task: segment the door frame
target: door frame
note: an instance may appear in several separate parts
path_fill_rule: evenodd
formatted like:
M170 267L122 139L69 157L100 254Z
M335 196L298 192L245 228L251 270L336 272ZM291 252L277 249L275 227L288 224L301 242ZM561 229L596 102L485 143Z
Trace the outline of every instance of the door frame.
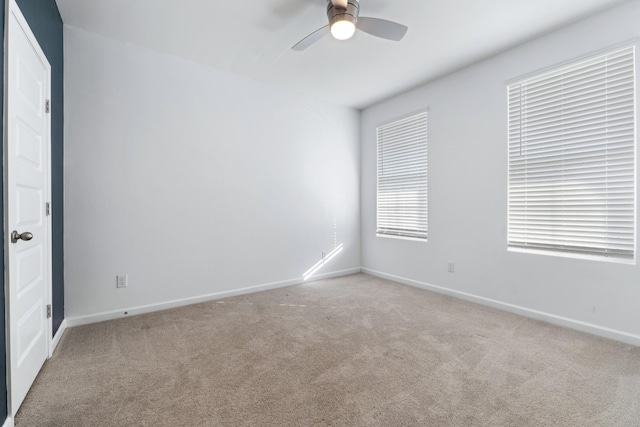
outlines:
M10 100L8 96L9 46L9 29L10 17L14 16L17 22L40 59L46 66L48 78L46 82L45 97L51 106L51 68L50 64L17 4L15 0L7 0L5 4L4 62L4 90L3 139L3 185L4 193L3 197L4 209L3 215L4 241L5 254L4 259L5 298L6 340L5 344L7 377L7 407L8 417L14 418L19 408L12 401L12 365L11 361L12 347L11 336L15 325L11 324L11 306L10 265L9 260L10 244L10 230L8 222L9 203L8 184L8 174L11 169L8 156L8 151L9 109ZM45 242L45 300L47 305L52 305L52 214L44 216L47 235ZM43 162L47 170L45 174L47 181L45 188L45 201L51 201L51 108L50 106L49 114L45 114L46 126ZM53 336L52 332L53 316L46 318L45 332L47 336L47 359L52 356L53 346Z

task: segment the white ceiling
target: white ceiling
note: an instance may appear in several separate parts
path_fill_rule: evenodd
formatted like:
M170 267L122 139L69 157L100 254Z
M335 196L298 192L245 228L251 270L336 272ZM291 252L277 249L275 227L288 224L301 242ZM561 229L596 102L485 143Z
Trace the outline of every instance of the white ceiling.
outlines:
M142 46L272 84L307 93L335 103L357 108L363 108L385 98L497 53L545 32L622 2L622 0L361 0L360 16L372 16L397 21L410 27L407 34L401 42L390 42L359 32L350 40L342 42L326 37L303 52L293 52L290 47L309 33L327 23L325 10L326 0L259 0L247 1L227 0L57 0L64 24Z

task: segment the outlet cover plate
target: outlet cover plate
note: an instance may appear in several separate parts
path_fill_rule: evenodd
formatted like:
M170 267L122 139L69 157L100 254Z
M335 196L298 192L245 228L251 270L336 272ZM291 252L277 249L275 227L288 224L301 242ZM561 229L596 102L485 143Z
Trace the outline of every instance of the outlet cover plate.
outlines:
M117 280L117 288L124 288L128 286L128 277L125 273L125 275L118 275L116 276Z
M455 270L455 265L453 261L449 261L448 264L448 272L453 273Z

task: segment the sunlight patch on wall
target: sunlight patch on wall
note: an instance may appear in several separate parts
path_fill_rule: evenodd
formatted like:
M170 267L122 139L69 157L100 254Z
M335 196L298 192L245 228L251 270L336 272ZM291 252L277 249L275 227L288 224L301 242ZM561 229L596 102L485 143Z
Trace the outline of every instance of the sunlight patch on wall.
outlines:
M338 246L317 263L304 273L303 276L304 281L308 280L316 272L322 267L326 264L339 253L343 250L343 244L341 244Z

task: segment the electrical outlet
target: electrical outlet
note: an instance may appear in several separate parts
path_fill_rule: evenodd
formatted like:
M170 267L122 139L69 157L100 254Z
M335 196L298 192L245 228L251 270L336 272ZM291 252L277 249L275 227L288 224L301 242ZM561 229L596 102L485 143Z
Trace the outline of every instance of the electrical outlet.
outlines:
M453 261L449 261L448 264L448 272L453 273L455 268L455 265Z
M126 275L117 275L116 277L117 281L116 286L117 284L117 288L124 288L128 286L128 275L124 274Z

